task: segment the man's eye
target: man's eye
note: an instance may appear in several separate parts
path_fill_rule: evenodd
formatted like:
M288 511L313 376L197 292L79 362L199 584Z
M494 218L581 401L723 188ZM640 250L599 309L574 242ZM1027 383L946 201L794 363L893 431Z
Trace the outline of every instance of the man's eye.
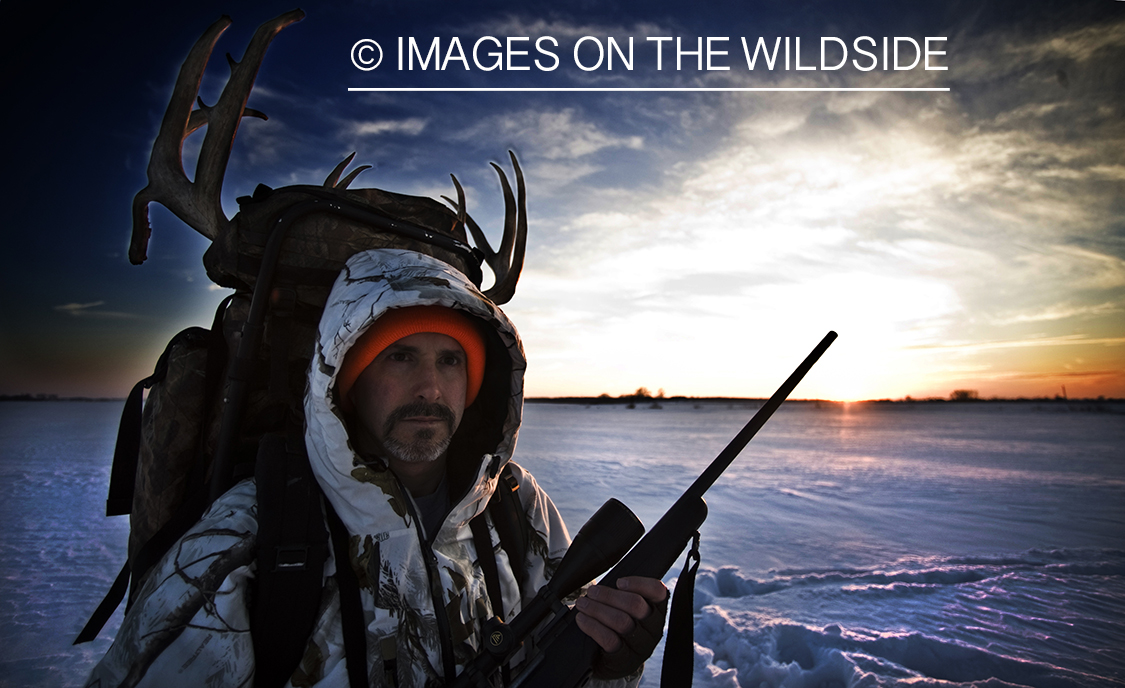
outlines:
M441 361L444 365L457 366L462 364L462 359L455 355L447 355L442 358Z
M387 358L392 361L401 362L405 362L409 360L409 355L404 352L393 352L388 354Z

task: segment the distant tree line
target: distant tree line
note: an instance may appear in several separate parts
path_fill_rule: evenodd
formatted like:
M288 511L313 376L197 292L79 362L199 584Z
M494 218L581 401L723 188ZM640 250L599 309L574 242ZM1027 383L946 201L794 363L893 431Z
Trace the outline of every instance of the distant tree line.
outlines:
M43 402L66 401L88 401L92 402L111 401L123 401L119 398L103 397L61 397L55 394L33 394L25 393L23 394L10 394L0 395L0 402L7 401L25 401Z

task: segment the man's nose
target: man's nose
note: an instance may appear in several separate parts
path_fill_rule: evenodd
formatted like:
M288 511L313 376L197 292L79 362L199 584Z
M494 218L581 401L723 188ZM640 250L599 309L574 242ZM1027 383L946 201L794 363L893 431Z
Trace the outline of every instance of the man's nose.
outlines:
M419 366L418 375L416 380L415 391L417 397L431 403L435 402L441 399L441 388L439 382L438 368L436 364L425 363Z

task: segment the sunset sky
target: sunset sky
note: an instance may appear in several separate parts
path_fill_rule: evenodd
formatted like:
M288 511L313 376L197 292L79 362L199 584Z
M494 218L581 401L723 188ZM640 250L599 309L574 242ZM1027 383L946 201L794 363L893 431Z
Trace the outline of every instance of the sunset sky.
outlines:
M267 54L248 105L268 113L269 121L243 120L222 191L228 218L256 185L318 184L347 153L374 167L353 184L427 196L455 195L449 172L465 184L470 213L497 238L504 208L490 160L509 168L507 150L515 151L527 175L530 227L526 266L515 299L504 308L522 333L530 362L526 393L535 396L622 394L643 386L677 396L767 396L829 329L841 337L793 396L842 400L942 396L967 388L988 396L1125 396L1125 1L1062 3L929 3L904 13L899 3L708 3L702 10L671 2L436 3L305 3L306 19L280 32ZM154 203L149 261L138 267L127 263L131 198L145 183L146 162L179 67L195 39L225 11L235 22L216 46L200 95L213 104L226 79L225 51L240 56L256 26L291 4L198 2L180 11L131 2L60 13L46 5L7 0L0 7L5 92L0 264L6 299L0 322L0 393L120 396L150 371L168 338L188 325L207 325L225 291L210 284L201 263L208 241ZM537 36L557 39L558 69L483 70L469 57L442 70L397 70L394 51L398 36L440 41L443 56L456 36L467 54L482 36L528 38L514 64L533 65ZM946 37L934 62L947 70L857 69L853 40L859 37ZM739 40L802 38L801 64L819 66L821 37L839 37L852 51L841 70L747 67ZM635 69L577 68L573 48L582 36L635 42ZM660 71L650 37L727 37L715 61L731 69L698 69L694 55L675 68L675 48L666 43ZM348 88L695 88L691 91L357 92ZM713 92L716 87L949 88L945 91ZM353 66L348 52L359 39L375 39L386 51L384 64L368 73ZM189 170L198 152L201 130L183 148ZM589 40L579 59L596 60Z

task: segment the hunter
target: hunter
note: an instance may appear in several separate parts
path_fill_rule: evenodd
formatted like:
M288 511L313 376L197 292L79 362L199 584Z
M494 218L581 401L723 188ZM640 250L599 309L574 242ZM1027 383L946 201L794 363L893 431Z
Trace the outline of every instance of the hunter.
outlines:
M510 622L550 577L569 545L570 536L554 504L529 473L511 460L522 413L525 358L518 334L505 315L462 274L442 261L406 249L375 249L353 255L332 288L321 320L304 400L305 443L312 472L325 497L330 519L347 531L347 566L360 591L355 601L339 591L339 554L329 556L319 614L290 686L350 686L343 607L362 607L368 685L433 686L449 684L481 650L483 622L499 612ZM247 479L225 493L155 567L128 614L111 648L86 685L253 686L256 660L250 622L255 568L253 553L258 527L255 482ZM592 680L597 685L637 685L644 664L662 634L668 592L660 580L628 576L614 588L590 585L576 601L578 626L602 648ZM496 489L514 489L526 520L527 546L524 562L511 563L491 516L483 519L493 552L479 552L471 523L484 513ZM490 594L481 561L495 557L501 599ZM530 641L503 674L512 677L538 651Z

